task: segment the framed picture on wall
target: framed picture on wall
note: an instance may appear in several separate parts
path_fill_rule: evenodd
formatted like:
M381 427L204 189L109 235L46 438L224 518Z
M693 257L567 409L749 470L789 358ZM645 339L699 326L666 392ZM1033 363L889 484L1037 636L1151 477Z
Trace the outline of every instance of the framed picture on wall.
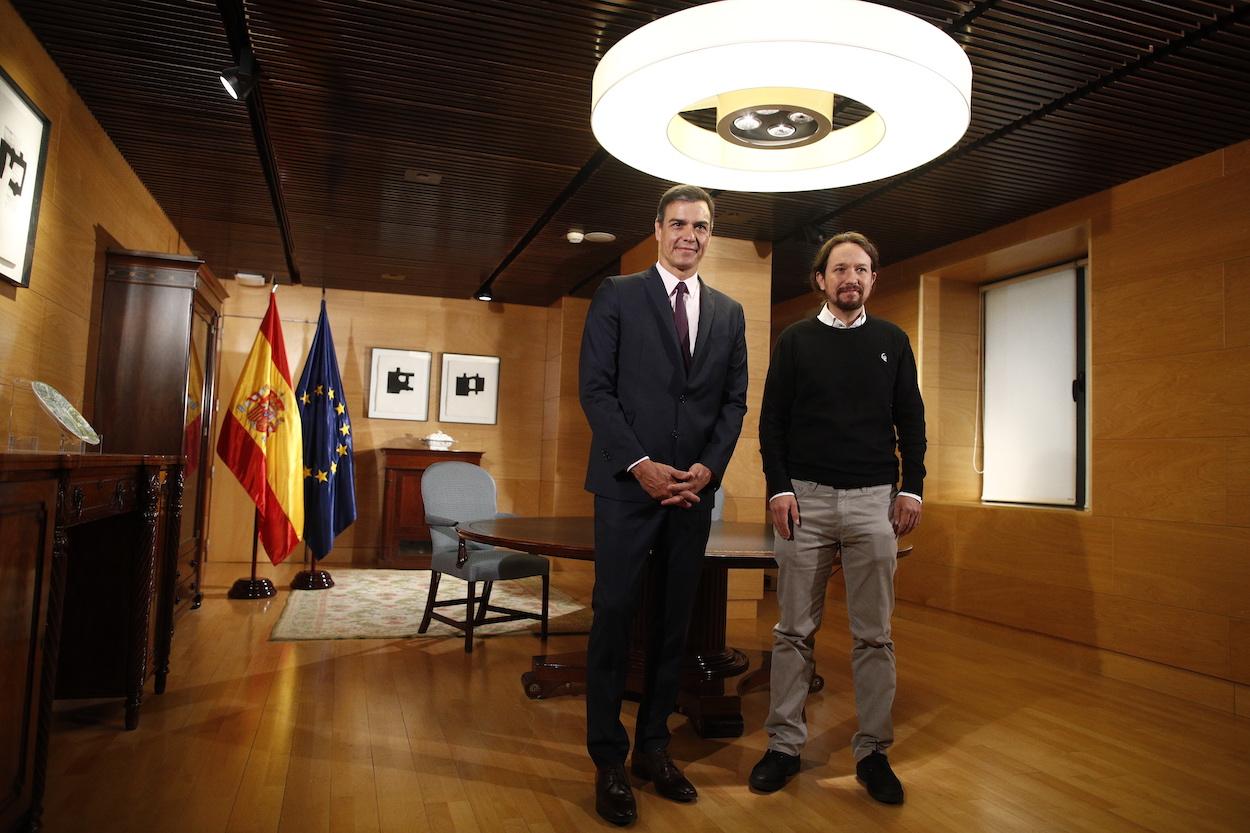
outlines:
M20 286L29 286L50 127L50 121L0 66L0 277Z
M395 419L422 421L428 420L428 404L432 356L431 352L378 348L373 348L371 365L369 407L368 416L372 418Z
M446 422L496 424L497 420L500 361L499 357L443 353L442 360L441 393L439 421Z

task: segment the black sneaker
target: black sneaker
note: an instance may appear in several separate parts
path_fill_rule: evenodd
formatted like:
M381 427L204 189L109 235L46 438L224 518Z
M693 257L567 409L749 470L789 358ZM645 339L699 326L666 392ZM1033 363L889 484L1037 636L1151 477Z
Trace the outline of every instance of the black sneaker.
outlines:
M870 796L879 802L892 805L902 804L904 800L904 791L900 781L893 772L886 756L880 752L873 752L857 763L856 768L857 780L864 784Z
M770 749L753 768L749 777L749 785L756 790L767 793L775 792L784 786L788 779L800 771L801 757Z

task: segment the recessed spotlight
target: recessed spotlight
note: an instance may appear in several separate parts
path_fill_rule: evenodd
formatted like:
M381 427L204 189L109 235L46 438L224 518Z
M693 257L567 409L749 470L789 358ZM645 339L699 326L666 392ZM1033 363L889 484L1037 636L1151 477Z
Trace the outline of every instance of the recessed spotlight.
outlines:
M265 286L267 280L264 274L248 272L236 272L234 277L237 283L242 286L257 288Z
M750 131L758 129L761 125L759 119L750 113L738 117L734 121L734 126L740 130L745 131Z
M578 244L582 242L585 239L586 235L579 230L571 230L566 233L566 239L569 243Z
M404 179L408 182L417 184L432 185L436 186L441 184L442 176L440 173L420 170L416 169L406 169L404 173Z

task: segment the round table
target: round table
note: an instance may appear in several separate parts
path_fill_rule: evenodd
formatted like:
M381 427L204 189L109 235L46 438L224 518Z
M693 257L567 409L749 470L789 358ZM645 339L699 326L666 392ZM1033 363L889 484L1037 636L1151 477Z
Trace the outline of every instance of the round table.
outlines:
M773 531L770 523L712 522L687 642L683 678L677 706L702 737L738 737L744 731L739 691L726 692L726 680L744 673L750 665L746 654L726 644L727 573L730 568L773 568ZM554 557L594 560L594 518L584 517L522 517L470 522L458 528L462 539ZM584 692L585 652L535 656L530 670L521 676L526 693L532 699ZM638 648L631 651L626 695L638 696L642 689L645 658ZM638 637L646 632L645 614L652 581L647 577L634 626L634 645L644 644Z

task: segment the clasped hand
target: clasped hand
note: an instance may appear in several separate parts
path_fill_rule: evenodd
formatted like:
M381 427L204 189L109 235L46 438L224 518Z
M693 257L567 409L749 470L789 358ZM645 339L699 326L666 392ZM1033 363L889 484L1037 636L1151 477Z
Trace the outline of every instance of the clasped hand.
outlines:
M701 463L696 463L685 471L651 460L645 460L633 468L632 472L647 494L665 506L678 506L682 508L689 508L701 501L698 494L710 481L712 477L711 471Z

